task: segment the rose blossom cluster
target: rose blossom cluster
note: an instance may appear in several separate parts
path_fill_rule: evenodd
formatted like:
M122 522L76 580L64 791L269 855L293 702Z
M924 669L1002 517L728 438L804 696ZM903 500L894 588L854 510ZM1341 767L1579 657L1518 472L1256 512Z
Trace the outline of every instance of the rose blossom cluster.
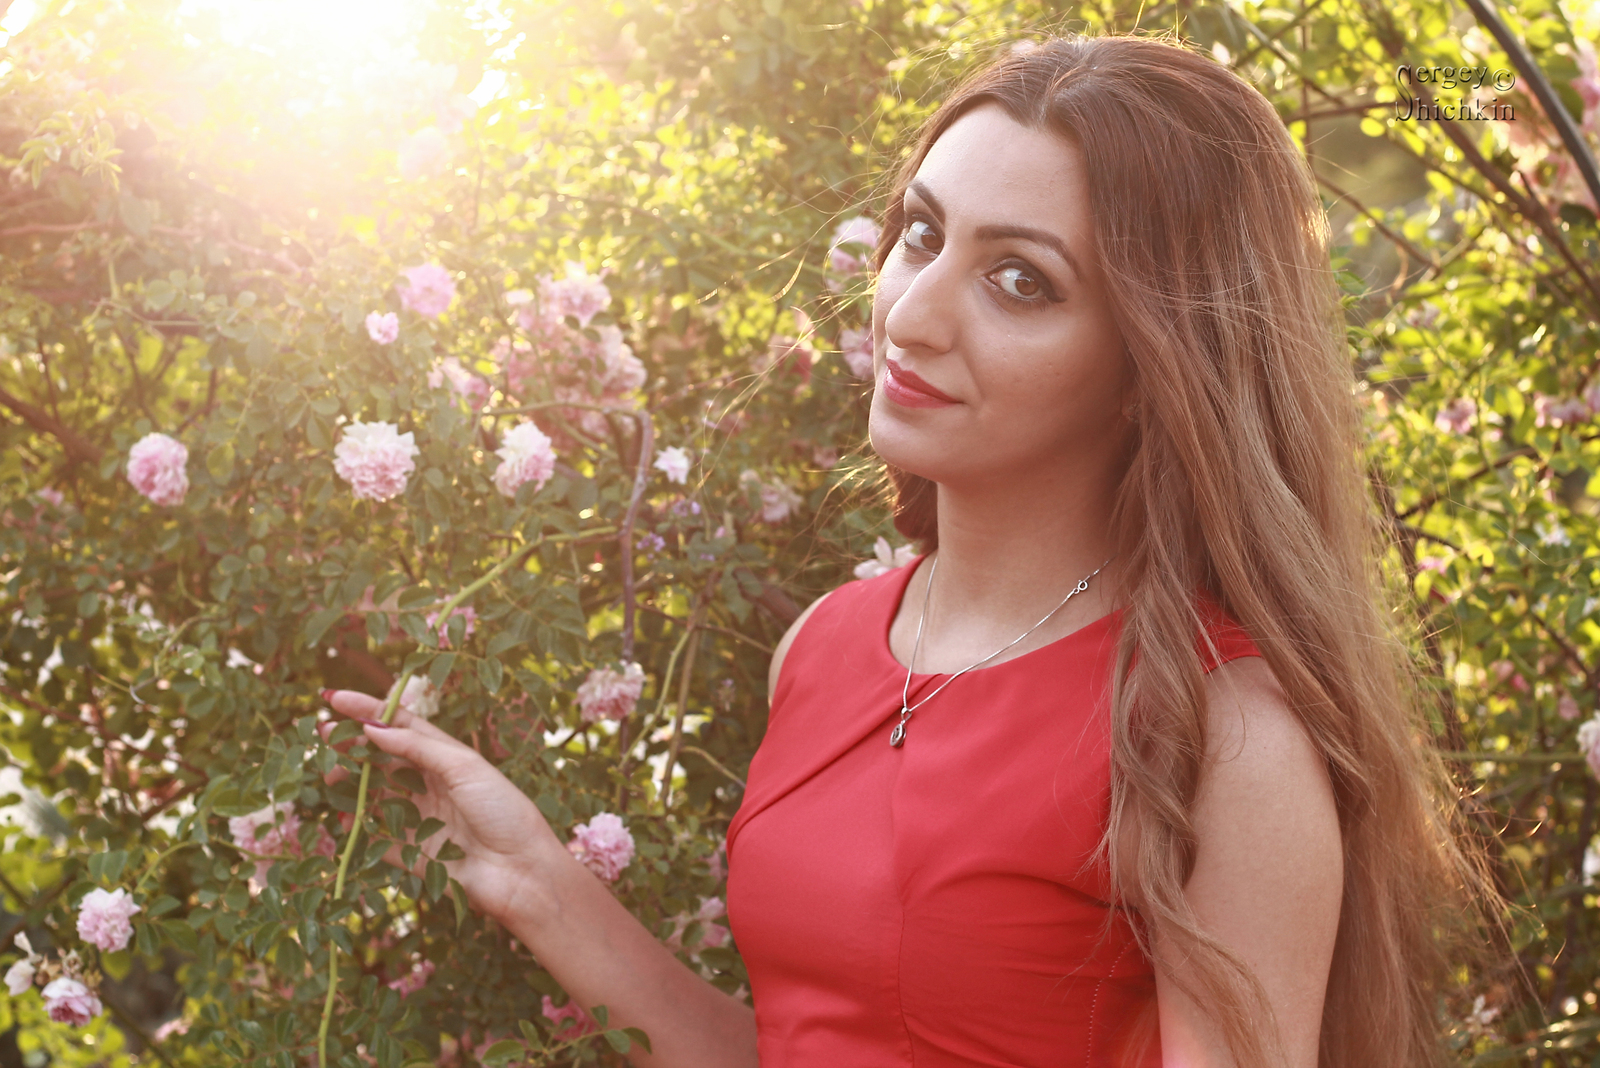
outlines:
M553 399L577 405L632 407L628 397L647 380L644 367L623 339L622 329L612 324L591 325L593 319L610 306L612 297L599 276L589 274L580 264L568 262L566 278L539 277L537 293L523 288L506 293L506 302L513 308L512 320L524 336L497 342L491 354L505 367L509 389L520 396L536 380L544 381ZM603 414L586 408L575 407L562 415L592 436L608 433Z
M731 933L726 926L713 922L726 916L726 906L720 897L712 896L703 899L700 907L696 913L691 915L681 913L673 917L675 928L672 935L667 940L666 944L673 949L683 949L683 937L688 926L697 921L702 927L695 949L720 947L729 941Z
M619 816L608 813L598 813L586 823L575 826L567 848L583 865L605 882L614 882L633 859L635 852L635 841Z
M1535 425L1539 427L1557 427L1570 426L1589 421L1600 409L1600 384L1596 384L1585 391L1581 397L1558 397L1539 393L1534 396Z
M490 383L484 378L467 369L457 357L446 357L428 373L427 381L430 388L436 389L448 382L452 391L467 401L470 407L476 410L486 407L492 391Z
M233 817L227 822L230 835L241 850L258 858L252 878L253 883L265 884L267 873L275 859L285 855L299 857L302 853L298 835L301 824L291 802L283 801L241 817ZM318 840L313 849L313 854L330 857L336 854L336 844L324 828L318 827Z
M76 950L63 955L59 962L49 961L33 950L25 934L19 933L14 940L15 946L25 954L6 971L5 980L8 993L12 998L19 997L41 980L45 983L41 992L47 1014L52 1021L78 1027L85 1026L104 1010L102 1004L91 988L90 983L96 981L94 976L86 974Z
M164 433L149 433L130 448L126 477L138 492L157 505L174 506L181 504L189 487L186 471L188 452L186 446Z
M621 672L608 668L593 669L578 689L577 697L582 719L586 724L604 720L621 721L633 711L644 687L645 677L642 666L635 662L623 663Z
M870 579L904 566L916 558L916 551L913 545L907 544L892 549L885 538L877 537L874 547L875 557L856 566L853 573L857 579Z
M414 458L420 454L411 431L401 435L394 424L383 422L370 423L355 421L348 425L334 449L336 474L350 484L356 498L378 501L389 500L404 491L409 476L415 469Z

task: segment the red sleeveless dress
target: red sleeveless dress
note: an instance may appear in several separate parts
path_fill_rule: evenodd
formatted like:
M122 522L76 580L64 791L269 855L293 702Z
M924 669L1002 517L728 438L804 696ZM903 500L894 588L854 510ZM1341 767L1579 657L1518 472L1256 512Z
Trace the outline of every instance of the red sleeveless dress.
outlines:
M728 833L728 919L750 975L762 1068L1144 1067L1160 1065L1152 966L1136 944L1129 914L1112 906L1109 872L1092 858L1109 816L1109 686L1121 616L1116 611L1040 649L964 675L914 715L903 748L889 746L906 672L889 650L888 632L915 566L838 588L808 619L787 654L775 691L768 731L750 767L747 792ZM1238 626L1213 610L1206 626L1217 656L1200 643L1205 668L1259 652ZM949 676L917 674L912 678L912 701Z

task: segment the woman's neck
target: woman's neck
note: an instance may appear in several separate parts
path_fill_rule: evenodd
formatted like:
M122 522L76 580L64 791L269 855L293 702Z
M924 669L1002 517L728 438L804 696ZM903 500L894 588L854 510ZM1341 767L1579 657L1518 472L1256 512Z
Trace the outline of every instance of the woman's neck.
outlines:
M1096 485L1092 478L1070 472L1043 478L988 481L979 486L938 486L938 569L916 670L936 672L955 670L1014 639L1060 603L1079 580L1105 565L1081 595L1077 595L1051 619L1001 660L1044 645L1116 609L1112 594L1117 566L1109 526L1115 486ZM924 564L909 585L892 635L894 651L907 663L931 568Z

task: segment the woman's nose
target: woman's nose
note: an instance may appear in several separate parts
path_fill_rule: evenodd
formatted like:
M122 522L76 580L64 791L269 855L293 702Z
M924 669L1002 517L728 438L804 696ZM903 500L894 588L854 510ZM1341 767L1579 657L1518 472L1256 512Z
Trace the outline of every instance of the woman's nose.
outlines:
M905 287L893 301L884 321L886 339L893 348L905 351L921 350L930 353L941 353L950 349L954 343L959 315L959 279L950 257L941 255L919 267L901 264L909 279Z

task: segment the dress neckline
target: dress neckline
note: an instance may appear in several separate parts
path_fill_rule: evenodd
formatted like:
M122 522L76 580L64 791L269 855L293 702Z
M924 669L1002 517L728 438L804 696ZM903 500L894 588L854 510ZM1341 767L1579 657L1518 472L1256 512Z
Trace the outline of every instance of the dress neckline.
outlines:
M893 652L890 640L890 632L901 607L912 577L927 558L927 554L921 554L897 570L905 573L895 577L898 586L889 602L889 611L880 629L880 639L876 646L883 657L899 671L907 671L907 665L900 662ZM1117 607L1111 611L1046 644L988 666L970 670L966 674L976 674L995 670L1055 649L1092 631L1103 628L1122 615L1123 607ZM930 679L955 673L914 672L911 679Z

